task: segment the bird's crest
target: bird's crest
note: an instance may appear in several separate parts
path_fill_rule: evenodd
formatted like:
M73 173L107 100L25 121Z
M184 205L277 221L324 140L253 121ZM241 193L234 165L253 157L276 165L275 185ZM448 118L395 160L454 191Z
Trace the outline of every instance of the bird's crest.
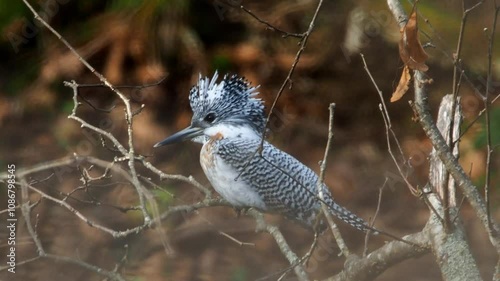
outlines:
M245 79L235 74L231 75L225 75L221 82L217 82L218 74L216 71L212 78L204 77L200 76L197 84L191 90L189 96L190 104L194 114L193 120L203 117L210 112L214 112L220 120L236 124L249 123L257 132L262 132L265 123L264 110L262 99L254 97L259 94L256 87L251 86Z

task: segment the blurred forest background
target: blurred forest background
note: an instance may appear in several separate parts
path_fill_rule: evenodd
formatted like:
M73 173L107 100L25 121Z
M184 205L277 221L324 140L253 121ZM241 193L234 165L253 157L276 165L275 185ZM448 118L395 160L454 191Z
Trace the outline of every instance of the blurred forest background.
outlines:
M299 39L271 30L239 8L241 4L276 27L294 33L306 31L317 4L309 0L275 1L229 1L238 7L232 9L220 1L206 0L102 1L49 0L31 2L66 39L70 44L114 85L144 85L164 80L155 87L123 89L137 107L146 106L134 121L135 150L166 173L190 175L209 186L198 163L199 145L188 143L153 150L153 144L189 124L191 115L187 96L199 73L212 76L212 72L241 74L256 85L269 108L295 58ZM375 226L400 237L421 230L429 215L426 205L410 193L399 176L387 150L384 124L379 109L380 100L364 69L359 53L363 53L370 69L387 102L396 86L403 66L398 53L399 30L384 1L325 1L306 49L293 76L293 87L285 89L269 126L271 142L318 171L327 139L329 102L336 102L334 146L329 159L326 181L338 201L365 219L372 217L377 206L378 189L388 180ZM132 280L255 280L289 266L269 234L255 233L255 220L245 216L237 218L234 211L227 207L206 208L196 213L174 216L163 223L176 251L176 257L166 257L157 232L150 230L122 239L115 239L86 225L64 209L45 201L34 209L38 216L37 232L48 251L90 262L111 270L128 253L121 272ZM113 160L113 153L100 145L100 141L67 118L73 106L71 89L63 86L63 81L75 80L79 83L100 83L52 34L35 22L22 1L0 1L0 8L0 173L12 162L20 169L75 153ZM433 80L430 90L435 111L442 97L452 91L453 57L457 43L462 15L462 3L458 1L421 1L418 5L420 13L432 26L419 17L420 37L430 57L428 74ZM487 1L469 15L464 35L462 65L470 81L462 83L461 92L465 127L475 119L484 104L473 91L485 92L488 41L483 28L491 28L493 21L492 2ZM411 90L402 100L388 105L394 129L411 164L410 179L416 185L425 186L428 171L427 156L432 148L418 124L413 121L413 113L407 102L412 96ZM81 89L81 95L86 100L78 112L82 118L107 130L122 140L126 140L126 125L123 119L123 107L112 92L102 87ZM100 276L76 266L44 260L17 267L16 275L0 272L0 280L103 280ZM480 117L460 142L461 162L478 186L483 186L485 166L485 148L484 117ZM86 202L89 196L82 192L71 203L83 213L115 229L126 229L140 223L140 215ZM376 280L440 280L439 271L431 254L391 268ZM326 232L309 268L312 277L322 279L341 271L344 262L330 234ZM489 246L483 227L475 219L467 220L470 207L463 205L464 221L483 277L491 277L495 253ZM156 193L160 207L196 201L201 195L186 183L154 180L176 196ZM312 233L278 216L268 216L280 228L298 255L306 252L312 240ZM102 202L118 205L137 205L132 187L95 188L94 195ZM80 184L77 171L58 181L47 181L44 191L60 198ZM497 152L492 162L492 210L494 217L500 218L500 161ZM500 37L497 31L493 53L493 98L500 94ZM18 261L36 256L26 230L18 229ZM340 224L349 247L362 254L364 234ZM500 104L497 100L492 107L493 144L500 144ZM222 231L242 241L255 243L256 247L240 246L217 232ZM0 229L0 247L2 266L6 247L4 229ZM370 250L383 245L385 237L374 237L370 243ZM7 202L3 188L0 192L1 202ZM412 4L403 1L408 13ZM476 2L465 1L467 8Z

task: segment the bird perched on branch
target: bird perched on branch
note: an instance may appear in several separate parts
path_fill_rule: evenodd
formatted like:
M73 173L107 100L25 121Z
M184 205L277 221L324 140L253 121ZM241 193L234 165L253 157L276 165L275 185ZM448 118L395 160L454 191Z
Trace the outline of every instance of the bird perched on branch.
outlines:
M244 79L236 75L225 75L221 82L217 82L217 72L211 79L200 76L198 83L190 91L189 99L193 114L191 125L155 145L157 147L185 140L191 140L203 144L200 155L200 162L204 172L214 188L222 197L237 208L246 208L251 207L267 212L277 212L312 228L321 209L321 200L331 212L341 220L356 228L365 232L369 230L376 234L378 231L369 226L366 222L335 202L325 184L318 185L318 177L312 170L290 155L280 150L266 141L262 141L262 134L265 129L266 122L263 101L257 97L257 87L253 87ZM324 201L318 195L318 186L322 189Z

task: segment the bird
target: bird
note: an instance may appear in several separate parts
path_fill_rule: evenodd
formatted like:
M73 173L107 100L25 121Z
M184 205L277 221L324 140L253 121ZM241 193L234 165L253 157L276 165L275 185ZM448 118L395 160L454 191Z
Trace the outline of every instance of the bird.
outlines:
M189 100L193 114L190 126L155 144L155 148L188 140L203 144L200 153L200 164L207 178L217 193L237 209L253 208L268 213L279 213L309 228L317 227L317 218L321 211L321 201L327 206L328 210L342 221L363 232L380 233L365 221L336 202L325 184L318 184L318 174L292 156L262 139L266 124L264 101L258 97L258 87L254 87L244 78L236 74L227 74L218 82L218 75L216 71L211 78L199 76L197 83L190 89ZM318 195L318 186L323 193L322 200Z

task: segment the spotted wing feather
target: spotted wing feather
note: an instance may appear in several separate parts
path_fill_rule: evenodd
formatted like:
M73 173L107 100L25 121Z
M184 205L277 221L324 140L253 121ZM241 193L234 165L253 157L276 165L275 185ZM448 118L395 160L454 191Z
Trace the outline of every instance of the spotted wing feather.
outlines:
M215 153L227 163L235 168L240 174L238 181L244 181L260 195L266 205L268 211L279 212L308 226L312 226L321 206L317 190L318 176L309 168L290 155L265 142L263 148L262 155L256 153L261 141L257 139L221 139L218 144ZM322 185L325 202L331 212L343 221L362 231L367 231L369 227L366 222L335 202L332 197L326 185Z

